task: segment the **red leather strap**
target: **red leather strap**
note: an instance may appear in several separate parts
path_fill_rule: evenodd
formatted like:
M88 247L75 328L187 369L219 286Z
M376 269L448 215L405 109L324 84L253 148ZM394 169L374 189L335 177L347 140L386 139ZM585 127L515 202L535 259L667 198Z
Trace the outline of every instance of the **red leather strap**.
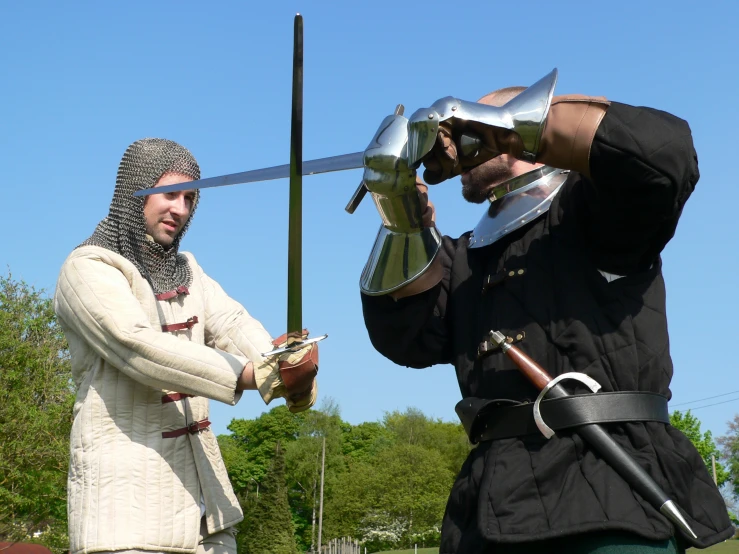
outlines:
M184 393L172 393L162 396L161 400L162 404L178 401L187 398L193 397L195 396L190 394Z
M189 294L189 290L185 285L180 286L173 290L157 294L155 296L157 300L168 300L177 297L182 294L187 295Z
M193 316L185 322L166 325L162 325L162 331L166 332L177 331L185 329L191 329L198 321L197 316Z
M189 433L191 434L195 434L207 428L211 425L210 421L206 419L191 423L187 426L173 431L162 432L162 438L173 438L177 437L182 436Z

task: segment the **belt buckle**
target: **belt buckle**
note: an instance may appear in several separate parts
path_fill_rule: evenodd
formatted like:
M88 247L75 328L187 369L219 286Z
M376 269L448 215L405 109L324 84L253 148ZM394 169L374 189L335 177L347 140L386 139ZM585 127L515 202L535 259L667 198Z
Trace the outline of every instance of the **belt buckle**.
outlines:
M191 434L195 434L197 433L201 430L199 426L199 422L191 422L187 427L189 433Z

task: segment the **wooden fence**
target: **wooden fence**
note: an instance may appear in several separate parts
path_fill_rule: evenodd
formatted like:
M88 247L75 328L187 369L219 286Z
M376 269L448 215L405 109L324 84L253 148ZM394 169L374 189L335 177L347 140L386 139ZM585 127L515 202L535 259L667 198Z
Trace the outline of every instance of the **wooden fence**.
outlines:
M345 537L338 539L333 539L323 546L313 554L364 554L365 550L360 544L358 540Z

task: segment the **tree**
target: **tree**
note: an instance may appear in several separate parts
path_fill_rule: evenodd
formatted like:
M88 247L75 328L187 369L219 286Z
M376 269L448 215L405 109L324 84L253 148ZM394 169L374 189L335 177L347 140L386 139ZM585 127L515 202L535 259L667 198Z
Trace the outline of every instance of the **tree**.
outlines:
M341 420L338 406L332 398L326 398L322 401L320 409L306 411L296 438L285 447L286 471L289 499L296 531L296 539L299 547L303 549L317 546L317 522L320 498L319 490L320 486L321 457L324 437L326 442L324 497L331 495L336 476L345 470L346 465L342 453L342 430L350 425Z
M42 531L40 542L58 552L69 547L66 532L66 483L69 444L74 396L72 391L71 372L66 340L56 320L51 300L23 282L15 281L10 274L0 277L0 539L26 540L36 531Z
M681 411L676 411L670 414L670 424L679 430L688 437L695 447L703 460L710 474L713 476L712 459L712 455L716 460L716 478L717 484L720 488L729 478L729 474L723 466L718 460L721 455L713 439L710 430L702 434L700 430L700 421L689 410L683 414Z
M718 444L722 447L723 458L726 462L731 483L731 490L735 500L739 501L739 414L736 414L733 421L727 422L728 428L727 434L722 436L717 439ZM735 514L735 518L739 514Z
M336 536L349 535L361 538L370 549L393 548L410 544L412 536L428 536L440 527L448 495L454 480L454 474L447 467L442 455L435 450L412 444L397 443L381 451L369 461L356 460L350 463L348 471L341 475L327 503L324 527Z
M444 460L446 466L452 473L457 474L472 448L461 424L457 423L444 422L440 419L434 420L428 417L416 408L409 408L404 412L393 412L385 414L384 423L386 429L395 435L396 441L412 445L417 445L439 452Z
M240 550L248 554L297 554L291 513L288 502L287 488L285 480L285 466L284 453L279 442L277 442L272 463L261 484L259 496L254 502L253 508L249 509L249 516L241 527L238 536Z
M304 417L304 413L292 414L285 405L280 405L252 420L234 419L228 427L232 434L219 436L218 440L231 482L237 494L256 489L257 484L262 480L271 464L277 443L280 442L284 445L296 439Z

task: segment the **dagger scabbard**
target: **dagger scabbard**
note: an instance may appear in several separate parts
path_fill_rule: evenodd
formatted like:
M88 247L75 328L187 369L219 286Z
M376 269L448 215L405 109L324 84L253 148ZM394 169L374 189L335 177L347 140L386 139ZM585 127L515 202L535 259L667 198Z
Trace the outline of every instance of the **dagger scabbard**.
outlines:
M675 504L652 478L615 440L600 424L586 424L573 429L612 468L628 483L631 488L641 496L687 535L697 539L696 535L686 521ZM491 340L515 363L518 368L539 391L543 390L552 379L546 371L520 349L508 343L505 336L501 332L494 331L490 333ZM555 384L547 393L548 398L562 398L570 395L561 384Z

